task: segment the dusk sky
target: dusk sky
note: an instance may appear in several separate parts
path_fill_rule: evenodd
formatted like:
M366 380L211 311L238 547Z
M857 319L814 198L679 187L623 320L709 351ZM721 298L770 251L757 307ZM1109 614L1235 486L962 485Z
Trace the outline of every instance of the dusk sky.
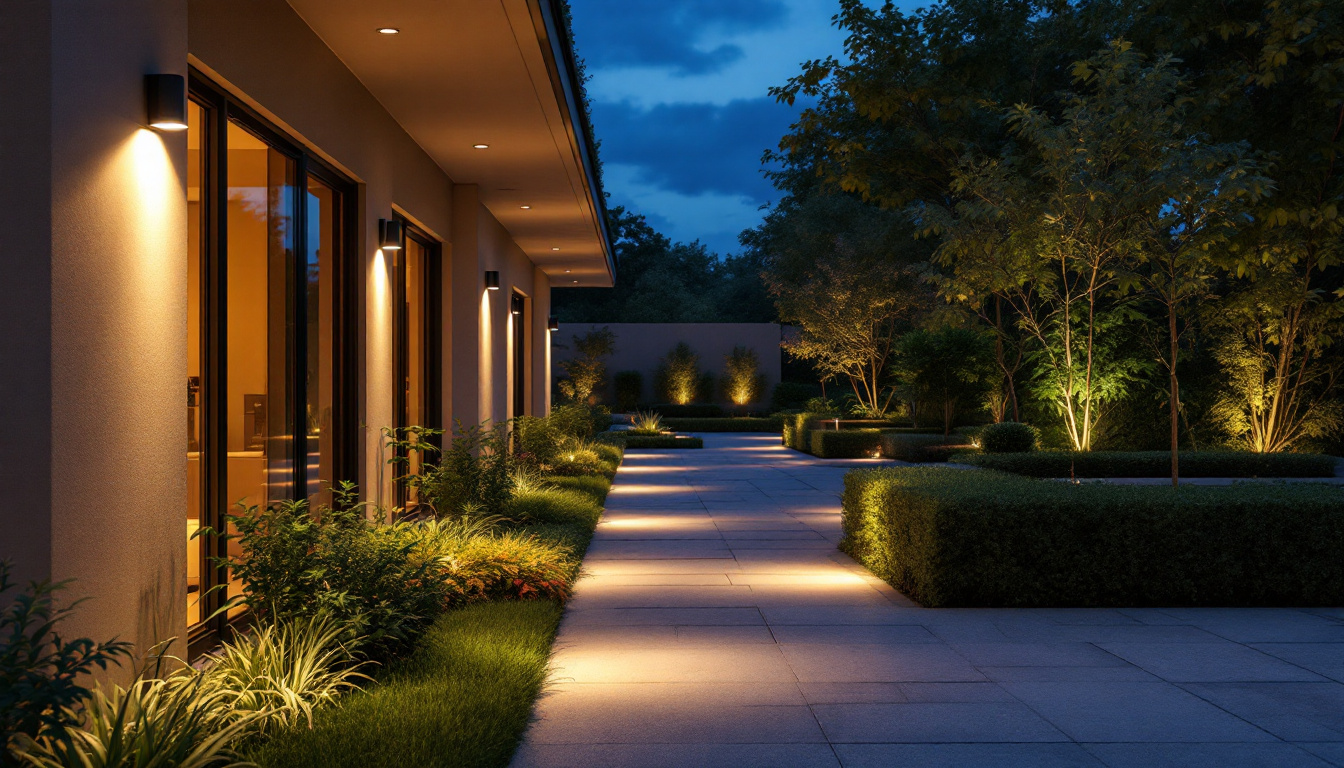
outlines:
M766 92L800 71L800 62L842 53L843 34L830 23L839 6L835 0L571 0L577 53L587 61L595 132L601 143L605 187L612 205L623 205L647 216L651 224L675 240L700 240L720 255L738 252L737 233L760 222L762 206L778 196L761 172L762 151L775 147L792 122L797 111L776 103Z

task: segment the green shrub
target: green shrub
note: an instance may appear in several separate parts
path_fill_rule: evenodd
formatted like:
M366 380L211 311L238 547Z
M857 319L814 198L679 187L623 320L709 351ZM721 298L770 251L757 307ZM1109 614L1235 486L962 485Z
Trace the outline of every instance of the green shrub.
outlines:
M428 501L439 515L459 516L474 510L483 510L491 515L497 513L510 496L516 460L510 449L507 425L501 423L491 427L480 425L465 426L458 420L450 437L450 444L442 450L439 464L423 466L418 483L422 498Z
M553 407L547 418L556 431L563 437L581 440L590 439L594 434L604 431L610 424L610 414L603 407L592 407L578 402Z
M623 459L623 449L621 445L603 442L595 442L589 445L597 454L603 465L603 475L614 476ZM611 484L607 482L608 489Z
M817 423L834 415L822 412L806 411L794 414L783 415L781 431L783 444L791 449L807 452L811 450L811 442L809 431L815 428Z
M759 360L754 350L740 346L735 346L730 354L725 357L724 371L721 380L724 400L740 407L760 400L764 390L765 376L759 373Z
M602 512L600 505L594 501L590 495L578 491L561 489L550 489L533 491L516 495L506 507L505 514L514 519L525 522L595 525Z
M658 397L672 403L683 405L691 403L698 398L704 385L699 366L699 356L684 342L679 342L661 361L655 375L655 389Z
M1034 477L1130 478L1135 477L1170 477L1170 451L1130 452L1048 452L1019 454L980 454L966 457L963 461L977 466ZM1319 454L1234 452L1226 451L1192 451L1179 453L1179 468L1181 477L1288 478L1311 478L1334 477L1337 459Z
M625 448L630 449L696 449L703 448L703 441L700 437L666 435L668 436L630 436L624 440Z
M131 645L123 641L97 642L87 638L65 640L57 632L58 625L73 613L78 603L58 608L54 599L63 585L43 581L35 583L17 594L0 615L0 765L12 764L7 755L21 743L49 736L58 738L79 724L77 705L87 692L78 681L97 670L105 670L129 656ZM9 560L0 560L0 598L11 599L7 594L12 589Z
M618 371L613 378L616 410L620 412L629 412L635 410L642 399L644 386L642 373L636 370Z
M1023 453L1035 451L1039 435L1033 426L1017 422L1004 421L999 423L987 425L980 430L979 437L982 450L986 453L1000 454Z
M811 431L809 436L811 453L820 458L830 459L845 458L872 458L879 454L881 446L881 433L877 428L868 429L832 430L817 429Z
M593 443L575 443L563 449L550 469L554 475L570 476L602 474L605 470L606 464Z
M416 558L428 568L433 579L443 584L453 605L484 600L553 598L562 600L568 596L575 555L569 548L522 530L501 530L477 521L451 520L428 520L416 524Z
M546 467L553 463L564 438L551 419L532 416L521 416L514 419L514 430L515 448L520 462L526 466L537 468Z
M649 406L648 410L659 414L665 418L716 418L724 416L723 408L717 404L703 403L696 403L680 405L663 403Z
M600 506L604 503L611 487L611 480L604 476L555 476L546 478L546 482L557 488L585 494Z
M780 381L773 388L769 404L769 411L774 412L789 410L804 410L806 405L809 400L820 395L821 390L818 384Z
M970 447L969 439L956 434L948 437L939 434L927 434L908 432L884 432L881 436L881 454L888 458L915 463L944 462L954 453L965 450Z
M844 549L879 576L925 606L1337 605L1344 599L1344 488L1312 484L1246 484L1230 487L1130 486L1031 479L997 472L926 468L858 470L847 474L843 503Z
M783 417L771 417L765 418L747 417L725 418L665 418L662 424L667 428L682 432L762 432L781 433Z

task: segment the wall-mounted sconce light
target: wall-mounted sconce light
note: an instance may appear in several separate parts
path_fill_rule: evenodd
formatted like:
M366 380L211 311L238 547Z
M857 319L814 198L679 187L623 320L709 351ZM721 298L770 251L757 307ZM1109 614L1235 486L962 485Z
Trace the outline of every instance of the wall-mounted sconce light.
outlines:
M186 104L187 103L185 76L172 74L151 74L144 77L146 100L147 122L154 129L164 131L178 131L187 129Z
M511 313L514 315L522 315L524 310L524 298L520 295L514 294L511 299Z
M489 290L496 291L500 289L500 285L499 272L494 270L489 270L485 272L485 287Z
M404 231L402 221L395 219L379 219L378 228L379 248L383 250L402 250L404 243Z
M553 332L559 330L559 321L557 316L552 315L548 317L547 326L548 330Z

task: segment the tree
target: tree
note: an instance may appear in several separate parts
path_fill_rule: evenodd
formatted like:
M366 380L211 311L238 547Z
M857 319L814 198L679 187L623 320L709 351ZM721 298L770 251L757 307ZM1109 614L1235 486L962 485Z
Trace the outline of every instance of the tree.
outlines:
M735 346L730 354L725 356L724 374L721 379L724 396L730 402L738 406L743 406L760 400L763 394L764 384L764 375L759 373L759 360L754 350L740 346Z
M983 331L945 326L934 330L919 330L906 334L900 339L894 373L910 395L912 416L918 412L919 400L938 404L946 436L950 434L958 415L971 402L977 402L993 385L992 341Z
M562 396L569 402L596 405L596 393L605 381L606 369L604 358L615 352L615 335L607 326L580 336L572 336L577 355L558 363L568 378L560 380L557 385Z
M660 363L655 375L658 394L671 404L686 405L695 400L701 387L701 375L699 367L699 356L684 342L679 342Z

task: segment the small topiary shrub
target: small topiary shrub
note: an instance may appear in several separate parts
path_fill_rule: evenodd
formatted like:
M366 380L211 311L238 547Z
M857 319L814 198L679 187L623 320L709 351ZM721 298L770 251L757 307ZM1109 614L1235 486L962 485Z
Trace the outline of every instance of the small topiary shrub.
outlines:
M1344 599L1344 489L1321 484L1244 484L1236 486L1138 486L1031 479L997 472L920 467L852 471L845 478L842 549L899 590L928 607L967 606L1340 605Z
M987 425L980 430L979 437L982 450L986 453L1004 454L1009 453L1027 453L1035 450L1038 442L1038 433L1034 427L1018 422L1004 422Z
M1022 454L990 454L968 455L963 460L969 464L1031 477L1062 478L1068 477L1107 478L1170 477L1170 453L1166 451L1102 452L1045 451ZM1326 455L1299 453L1263 453L1220 451L1192 451L1179 454L1180 476L1185 477L1284 478L1321 478L1334 476L1337 459Z
M887 458L915 463L944 462L955 452L964 451L970 448L970 440L960 435L944 436L940 434L925 434L909 432L884 432L881 436L881 451L883 456Z
M873 427L868 429L834 430L817 429L811 431L809 436L811 453L820 458L828 459L851 458L874 458L880 455L881 441L881 432Z

